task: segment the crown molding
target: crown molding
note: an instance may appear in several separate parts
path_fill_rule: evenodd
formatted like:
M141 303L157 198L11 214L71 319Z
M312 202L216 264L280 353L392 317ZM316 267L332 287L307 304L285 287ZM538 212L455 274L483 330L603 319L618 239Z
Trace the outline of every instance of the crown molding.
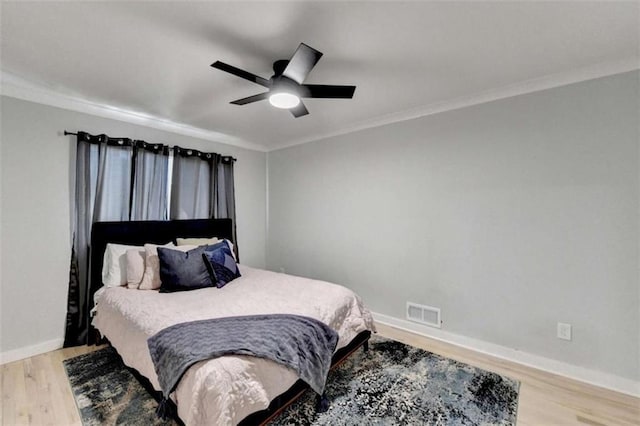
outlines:
M122 108L107 105L91 100L62 93L26 80L8 72L0 70L0 95L83 113L144 126L183 135L216 142L261 152L266 152L267 148L261 145L222 133L204 129L164 119L151 115Z
M401 111L362 121L334 131L319 133L295 140L283 143L275 147L270 147L268 151L273 151L359 131L436 114L459 109L503 99L559 87L640 69L640 58L636 56L617 61L602 63L561 73L552 74L480 92L470 95Z
M498 100L545 90L640 69L640 58L632 57L623 60L598 64L582 68L532 79L462 97L421 106L361 121L334 131L317 133L269 147L229 135L184 124L142 113L103 104L87 99L62 93L33 83L0 69L0 94L6 96L51 106L131 123L179 134L262 152L269 152L359 131L486 103Z

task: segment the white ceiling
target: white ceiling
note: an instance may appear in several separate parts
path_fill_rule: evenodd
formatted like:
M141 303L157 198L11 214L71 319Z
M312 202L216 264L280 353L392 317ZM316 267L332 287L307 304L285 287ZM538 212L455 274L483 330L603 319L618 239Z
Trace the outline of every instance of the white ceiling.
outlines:
M2 2L1 70L60 93L226 135L270 149L362 127L402 113L537 79L607 64L639 63L639 2L189 2L169 2ZM305 82L321 84L357 84L354 100L305 100L311 115L296 119L286 111L275 109L265 101L245 106L229 105L229 101L263 91L262 87L209 67L218 59L267 78L271 77L274 60L289 58L301 41L325 53Z

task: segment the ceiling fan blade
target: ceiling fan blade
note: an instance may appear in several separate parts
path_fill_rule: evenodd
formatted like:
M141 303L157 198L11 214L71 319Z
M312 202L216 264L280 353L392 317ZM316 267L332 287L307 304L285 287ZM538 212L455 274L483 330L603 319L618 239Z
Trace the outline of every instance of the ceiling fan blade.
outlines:
M232 104L239 105L243 105L263 100L268 98L269 94L269 92L266 92L258 94L255 95L240 99L230 102Z
M300 102L297 106L290 109L291 112L294 116L296 118L309 114L309 113L302 101L300 101Z
M269 88L271 84L269 80L256 75L233 66L219 61L217 61L210 66L218 69L263 86Z
M342 98L347 99L352 98L356 88L356 86L340 85L324 85L306 84L301 86L301 97L314 98Z
M284 76L301 84L305 79L311 70L319 60L323 54L320 52L303 43L301 43L287 65L282 74Z

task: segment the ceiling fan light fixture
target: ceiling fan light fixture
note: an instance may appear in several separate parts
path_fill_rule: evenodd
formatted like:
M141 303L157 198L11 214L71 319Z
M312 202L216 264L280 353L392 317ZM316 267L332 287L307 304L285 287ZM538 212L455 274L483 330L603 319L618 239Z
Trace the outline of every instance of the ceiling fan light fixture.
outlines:
M300 98L296 95L292 93L286 92L277 92L269 95L269 101L271 105L277 108L288 109L298 106L300 102Z

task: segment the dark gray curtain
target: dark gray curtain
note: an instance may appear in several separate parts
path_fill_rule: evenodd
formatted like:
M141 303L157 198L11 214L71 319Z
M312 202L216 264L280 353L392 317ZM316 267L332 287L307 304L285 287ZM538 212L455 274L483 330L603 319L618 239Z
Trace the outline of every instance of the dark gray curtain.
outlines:
M133 152L133 144L130 140L109 138L105 135L94 136L79 131L77 138L76 158L75 207L72 231L73 237L65 340L64 347L86 344L88 340L89 324L89 311L92 304L88 299L89 254L91 226L96 221L114 220L119 221L128 219L130 206L130 188Z
M234 165L235 161L232 157L216 155L212 163L213 172L211 176L215 176L215 181L212 186L214 194L213 199L213 217L218 218L231 218L233 225L233 241L237 243L236 232L236 222L234 172ZM236 251L236 255L240 254Z
M234 178L234 158L229 156L222 156L218 154L201 152L196 150L174 147L173 169L171 191L171 200L170 219L200 218L231 218L233 222L233 238L236 243L236 224ZM237 244L235 244L236 257L238 255Z

